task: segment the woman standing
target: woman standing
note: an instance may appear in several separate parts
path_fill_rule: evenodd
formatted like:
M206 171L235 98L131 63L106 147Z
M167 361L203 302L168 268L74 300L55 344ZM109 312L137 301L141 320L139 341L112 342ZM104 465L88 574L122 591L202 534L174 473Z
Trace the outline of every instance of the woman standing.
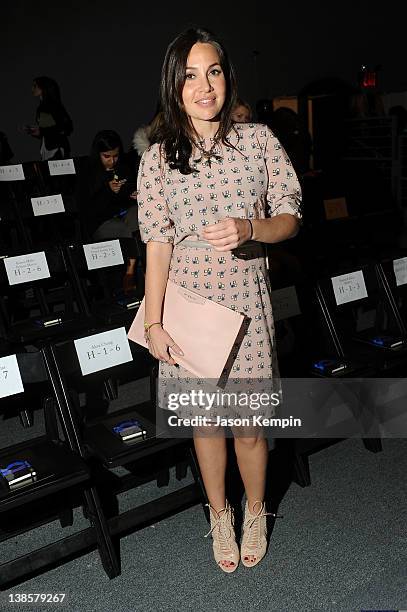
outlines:
M275 243L294 236L298 230L300 187L290 162L278 141L265 125L233 124L231 114L237 96L234 72L222 44L210 32L200 29L189 29L178 36L168 47L162 70L160 105L163 112L158 141L144 153L139 170L138 185L139 223L142 238L147 244L147 254L145 327L151 355L160 360L159 384L164 386L175 378L186 378L189 374L180 366L175 367L176 357L182 350L162 326L162 307L167 279L246 315L250 322L230 370L236 379L270 380L275 374L274 330L266 263L261 243ZM210 506L211 528L215 560L224 572L233 572L239 563L239 550L235 540L233 512L225 496L225 480L227 449L224 431L207 437L194 428L194 443ZM257 431L250 435L234 435L235 453L247 497L240 557L245 566L252 567L262 559L266 551L265 481L268 455L267 440Z
M68 138L71 134L73 130L72 122L70 117L62 103L59 86L55 80L46 76L42 76L34 79L32 87L32 92L34 96L39 98L40 102L37 108L36 115L36 126L26 126L25 131L30 135L41 140L41 145L40 152L42 160L59 159L70 157L70 146Z

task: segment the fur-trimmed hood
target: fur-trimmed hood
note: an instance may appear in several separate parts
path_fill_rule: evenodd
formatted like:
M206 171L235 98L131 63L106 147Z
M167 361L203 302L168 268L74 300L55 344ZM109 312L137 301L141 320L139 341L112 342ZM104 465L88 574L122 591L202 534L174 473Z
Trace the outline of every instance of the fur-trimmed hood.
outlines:
M135 132L133 136L132 143L133 148L136 149L140 157L142 156L145 151L150 145L150 133L151 129L149 125L145 125L138 128Z

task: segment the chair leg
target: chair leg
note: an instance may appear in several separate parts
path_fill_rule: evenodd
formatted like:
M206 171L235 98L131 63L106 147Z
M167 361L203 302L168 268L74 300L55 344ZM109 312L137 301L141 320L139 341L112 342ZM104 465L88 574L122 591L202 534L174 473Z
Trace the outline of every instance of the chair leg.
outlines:
M67 508L65 509L60 511L59 514L59 518L60 524L62 528L73 525L73 509L71 508Z
M112 540L108 525L104 514L102 510L98 495L94 487L84 490L86 509L86 513L92 526L95 530L99 553L102 563L104 569L109 578L117 577L121 573L120 560L120 553L115 546Z
M137 230L133 232L133 238L135 239L137 254L137 256L140 261L143 273L145 276L146 268L146 247L144 243L142 241L140 236L140 232L141 231Z
M308 456L304 454L295 454L293 461L293 477L299 486L303 487L310 486L311 482L309 464Z
M170 473L168 468L164 468L158 472L156 480L157 486L157 487L162 488L160 487L168 486L170 478Z
M193 440L188 449L188 455L189 463L193 477L201 492L202 498L202 505L204 513L209 524L210 522L210 511L208 506L209 502L206 491L201 474L194 446L193 447Z
M33 426L33 415L32 411L28 409L24 409L19 412L20 423L25 429Z
M179 481L186 477L187 473L188 463L187 459L176 463L175 470L175 475L177 480Z
M154 404L152 405L156 406L157 384L158 368L156 364L155 363L151 366L150 371L150 401Z
M110 378L104 381L103 385L104 389L107 399L111 401L117 399L118 395L117 382Z
M43 403L44 412L45 428L48 438L52 440L58 440L59 436L57 420L57 414L56 410L55 401L52 397L46 397Z
M382 442L380 438L362 438L364 447L371 452L375 453L380 452L383 450L382 446Z

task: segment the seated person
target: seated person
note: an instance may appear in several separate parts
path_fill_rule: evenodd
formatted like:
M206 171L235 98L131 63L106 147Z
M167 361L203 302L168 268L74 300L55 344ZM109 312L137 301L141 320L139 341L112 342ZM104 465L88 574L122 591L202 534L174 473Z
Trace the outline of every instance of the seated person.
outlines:
M109 130L104 130L97 133L93 141L88 162L80 172L78 178L78 190L77 194L78 206L83 224L83 229L86 239L101 240L125 237L132 237L134 232L138 229L136 200L136 186L137 176L124 160L123 147L120 137L116 132Z
M252 111L250 106L247 102L240 98L238 98L233 109L232 114L232 120L237 123L249 123L252 119Z
M271 119L274 110L273 105L273 101L270 99L261 99L256 102L256 108L257 122L259 123L266 124L269 128L271 124Z
M143 154L147 148L157 141L156 136L160 128L162 111L157 110L154 116L148 125L143 125L136 129L133 136L132 143L132 148L128 154L128 158L132 159L137 168L139 167L140 161Z
M78 180L76 198L81 221L83 241L100 241L121 238L135 238L138 230L136 195L137 176L124 157L122 141L117 133L111 130L104 130L97 133L93 141L90 156L78 174ZM131 260L126 275L130 278L135 271L136 260Z
M300 178L310 170L310 158L312 150L312 142L311 137L308 131L304 126L298 114L289 107L281 106L274 111L271 116L268 124L283 146L288 155L293 166L299 178Z

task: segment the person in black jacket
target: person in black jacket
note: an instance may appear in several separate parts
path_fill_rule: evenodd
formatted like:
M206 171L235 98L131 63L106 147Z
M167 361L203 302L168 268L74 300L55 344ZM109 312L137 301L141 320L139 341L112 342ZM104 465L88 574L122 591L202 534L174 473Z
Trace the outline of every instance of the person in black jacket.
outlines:
M308 131L304 126L297 112L288 107L280 106L270 115L268 125L283 146L290 159L296 173L300 178L310 170L310 158L312 151L312 141L311 136Z
M125 156L121 139L115 131L109 130L102 130L97 133L93 141L89 158L78 174L78 179L76 199L81 219L82 231L84 240L99 241L121 238L135 238L138 244L138 208L136 204L137 177L136 170L130 165ZM126 290L131 288L134 278L136 263L136 259L131 259L126 274L124 282Z
M117 133L111 130L102 130L96 134L93 141L90 154L88 159L78 176L78 191L77 195L78 205L83 224L83 230L86 238L94 240L104 240L123 237L133 237L133 233L138 231L136 198L137 176L125 159L121 138Z
M55 80L46 76L42 76L34 79L32 87L32 92L34 96L40 98L40 102L37 108L36 115L36 126L26 126L25 131L30 135L41 140L41 147L40 152L42 160L57 159L62 159L70 156L70 144L68 138L71 134L73 130L73 125L70 117L62 103L59 86Z

